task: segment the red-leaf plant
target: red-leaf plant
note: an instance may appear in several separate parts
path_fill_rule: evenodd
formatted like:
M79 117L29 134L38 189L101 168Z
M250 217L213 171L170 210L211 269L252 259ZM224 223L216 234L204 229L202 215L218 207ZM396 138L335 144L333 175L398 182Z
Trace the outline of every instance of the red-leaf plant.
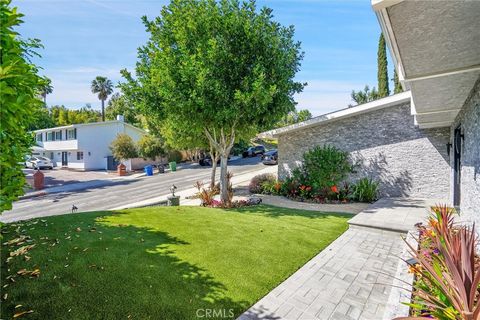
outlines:
M417 295L420 299L416 307L428 310L429 317L402 317L396 319L425 319L433 316L439 319L480 320L480 304L477 297L480 280L480 265L476 260L475 249L477 242L475 227L469 228L465 226L459 227L453 227L452 211L441 206L437 213L433 210L437 216L432 226L436 232L431 232L426 235L431 238L433 244L438 250L440 254L427 257L408 243L407 244L419 264L415 267L417 275L425 281L436 290L427 290L423 287L417 287ZM442 292L443 299L431 292Z

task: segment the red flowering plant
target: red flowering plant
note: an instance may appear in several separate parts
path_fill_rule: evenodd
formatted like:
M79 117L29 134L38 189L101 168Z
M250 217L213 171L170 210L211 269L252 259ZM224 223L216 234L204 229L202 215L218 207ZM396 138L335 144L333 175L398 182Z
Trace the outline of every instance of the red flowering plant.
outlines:
M299 188L299 194L302 199L310 199L312 196L312 187L307 185L300 185Z

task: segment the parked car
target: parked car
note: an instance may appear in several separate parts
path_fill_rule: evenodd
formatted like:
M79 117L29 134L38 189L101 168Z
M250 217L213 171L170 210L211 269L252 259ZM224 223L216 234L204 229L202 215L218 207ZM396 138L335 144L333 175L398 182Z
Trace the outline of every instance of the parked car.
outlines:
M26 167L29 168L38 169L42 169L46 168L51 170L52 168L53 170L53 162L49 159L44 157L40 157L36 156L38 157L32 157L26 160Z
M270 150L263 155L262 158L262 163L266 165L274 165L278 164L278 151L275 149L271 150Z
M199 164L202 166L212 166L212 159L210 155L208 155L203 158L199 160ZM221 161L220 156L218 160L217 159L217 164L220 164ZM230 156L229 155L228 160L230 160Z
M249 147L246 151L244 151L242 155L244 158L249 157L255 157L260 154L261 155L263 155L266 151L265 147L262 145L256 145L258 146L253 146Z

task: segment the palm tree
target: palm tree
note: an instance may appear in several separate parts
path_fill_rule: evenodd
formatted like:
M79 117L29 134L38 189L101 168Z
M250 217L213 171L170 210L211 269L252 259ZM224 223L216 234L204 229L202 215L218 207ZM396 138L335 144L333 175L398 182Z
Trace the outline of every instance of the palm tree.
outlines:
M49 78L45 77L44 76L40 89L40 94L43 98L45 107L46 105L46 96L51 93L53 92L53 86L51 85L51 81Z
M92 93L98 93L98 98L101 100L102 104L102 121L105 121L105 114L104 103L108 96L109 95L113 92L113 85L111 81L105 77L99 76L98 76L92 81L91 86Z

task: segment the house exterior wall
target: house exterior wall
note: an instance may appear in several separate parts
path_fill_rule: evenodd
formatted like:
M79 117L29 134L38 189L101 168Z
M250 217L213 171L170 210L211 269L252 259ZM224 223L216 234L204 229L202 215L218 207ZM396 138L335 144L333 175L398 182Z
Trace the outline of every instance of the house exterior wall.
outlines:
M418 129L414 124L414 120L410 113L410 103L403 103L398 105L338 120L312 127L279 135L279 177L284 179L292 169L300 163L303 153L315 146L327 144L333 145L342 150L350 152L353 161L361 165L352 180L365 176L372 177L380 182L380 196L401 196L426 197L440 199L449 199L450 184L449 179L450 170L448 160L446 145L449 139L450 132L449 128L431 129L426 130Z
M95 126L83 126L77 128L78 150L83 152L84 154L85 170L106 169L106 157L112 155L110 148L111 143L119 133L127 133L136 142L143 135L140 131L129 127L120 121L115 123L110 123L103 125L102 124Z
M462 145L461 162L460 206L461 218L468 222L476 222L477 226L480 224L480 77L474 86L461 111L460 111L451 127L451 135L452 139L451 143L453 143L453 135L455 128L461 125L462 131L464 138ZM454 163L453 152L451 152L452 182L451 189L453 195L453 173Z
M62 130L62 140L48 141L38 141L37 144L46 150L45 155L50 158L53 152L53 160L57 166L62 166L62 152L68 152L68 163L67 167L70 168L85 170L91 170L106 169L107 162L106 157L112 155L109 146L119 133L127 133L136 143L144 133L142 130L126 125L124 122L116 121L102 123L94 123L86 125L80 125L59 129L53 128L41 131L45 138L45 132L58 131ZM66 140L67 130L72 128L76 128L76 139ZM77 159L77 152L83 152L83 159Z

